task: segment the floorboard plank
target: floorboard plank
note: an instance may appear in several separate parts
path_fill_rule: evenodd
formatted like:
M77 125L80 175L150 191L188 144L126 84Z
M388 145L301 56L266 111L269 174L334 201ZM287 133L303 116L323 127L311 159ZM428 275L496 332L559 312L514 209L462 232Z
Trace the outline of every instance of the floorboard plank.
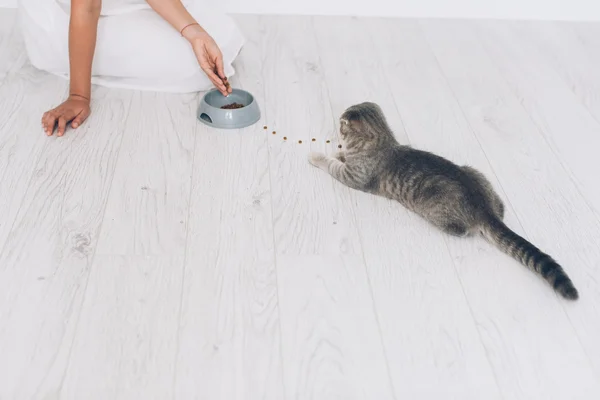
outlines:
M337 398L393 398L380 336L374 312L353 210L334 188L332 180L308 163L307 157L310 150L331 151L337 143L333 116L315 37L311 33L313 26L310 19L299 17L269 17L260 19L263 28L261 52L269 126L278 133L270 136L269 147L273 202L274 227L281 315L283 356L287 397L324 399ZM315 304L321 304L318 313Z
M557 72L572 91L588 109L598 122L600 120L600 76L597 72L598 63L600 63L600 53L592 44L588 44L579 37L571 24L547 21L534 22L522 21L508 24L508 29L519 38L519 43L528 45L535 49L534 53L541 54L546 63Z
M422 25L427 39L455 96L489 161L522 226L523 231L517 226L512 227L542 249L547 251L561 262L580 290L582 297L579 303L568 303L552 294L550 288L538 278L536 283L532 281L530 290L539 296L532 299L530 292L510 291L511 298L524 297L513 309L512 327L508 319L495 321L496 326L504 326L510 334L512 350L504 349L493 362L504 397L515 398L549 398L582 397L599 389L590 366L590 360L564 310L582 307L589 309L598 289L593 280L593 260L599 256L591 243L597 241L600 231L592 212L518 100L512 93L479 41L471 26L453 21L440 22L426 21Z
M600 311L600 283L596 266L600 256L600 198L595 177L600 117L600 23L431 20L293 16L235 16L247 37L231 83L255 94L264 116L256 126L230 132L211 129L195 120L199 95L179 95L94 88L93 114L81 128L61 138L44 136L39 123L43 112L59 104L67 93L68 82L31 67L13 10L0 9L0 399L285 399L425 399L445 397L464 399L584 399L600 397ZM482 170L506 202L506 224L560 261L582 293L576 304L559 299L545 282L482 240L449 238L393 202L348 189L308 163L308 151L337 152L339 117L346 107L366 100L381 104L400 141Z
M262 60L256 50L255 36L260 28L253 17L239 19L244 32L250 36L235 65L237 72L231 81L232 86L252 92L262 111L262 118L257 124L243 129L226 131L198 125L191 199L185 276L181 310L176 383L176 397L182 399L192 398L205 399L283 399L284 394L277 282L273 237L272 207L267 142L268 137L263 127L267 119L261 74Z
M183 270L183 255L153 256L117 256L97 255L92 265L76 337L74 342L69 365L60 394L60 399L120 399L124 400L143 399L169 399L174 397L173 381L178 327L177 320Z
M341 185L337 185L338 197L347 197L356 214L377 313L381 327L396 398L427 398L445 396L460 398L477 398L485 393L487 398L497 398L499 393L490 367L446 245L441 234L435 231L414 215L409 213L399 204L361 193L341 189ZM409 143L396 105L394 93L405 94L392 85L395 77L388 77L389 71L384 68L375 41L390 44L383 36L371 39L368 25L362 21L346 18L316 18L315 28L319 41L323 71L329 90L333 111L339 117L350 104L373 100L382 107L400 142ZM329 34L330 26L336 26L336 35ZM477 382L471 379L474 373L479 375ZM339 72L339 65L344 65L344 73ZM428 339L423 341L414 340L424 336ZM384 21L375 21L377 26Z
M0 257L0 352L0 372L6 384L0 385L0 398L46 398L56 396L60 389L66 368L106 204L123 132L119 122L127 115L130 95L127 91L95 90L95 101L91 117L76 132L70 131L63 137L46 137L40 128L25 130L18 137L22 139L35 135L39 160L20 166L22 171L27 171L30 165L32 174L27 192L19 201L19 211ZM16 117L19 121L30 121L31 108L18 109ZM54 83L40 86L45 90L56 87ZM0 91L10 88L10 84L2 87ZM18 175L13 169L10 174Z
M596 149L600 147L600 124L556 72L552 68L536 48L527 43L519 42L518 37L509 25L494 22L479 25L477 31L484 42L484 47L497 66L507 84L531 117L556 157L563 165L593 209L600 221L600 188L596 185L597 177L595 171L600 168L600 164L596 159ZM522 44L515 46L515 42Z
M4 245L19 210L36 167L38 159L48 144L48 140L44 134L41 125L41 118L44 112L62 99L67 91L64 83L55 78L50 80L48 75L36 70L31 67L27 67L19 74L6 79L0 87L0 114L2 118L0 122L0 211L0 249ZM31 96L33 92L38 92L38 96Z
M495 23L477 30L494 62L501 71L506 82L532 119L548 144L559 164L563 165L582 195L588 202L595 213L597 227L600 220L600 190L597 185L597 171L600 167L595 150L600 147L600 124L588 112L554 71L541 59L535 49L528 46L520 46L508 45L516 40L516 36L505 26ZM594 282L592 291L588 291L591 300L573 309L567 309L568 314L580 337L598 373L600 373L600 347L594 338L600 334L600 319L596 317L600 310L597 305L600 300L600 283ZM595 269L593 265L581 265L577 268L587 270L589 275L595 275ZM586 223L594 227L594 219L591 215L592 220Z
M103 191L106 196L106 209L101 231L97 240L96 259L88 284L72 354L62 393L64 398L75 399L93 395L97 398L171 398L174 394L173 382L176 362L176 343L182 286L192 162L197 124L194 105L197 96L133 92L129 92L131 97L127 118L113 119L124 131L111 185ZM121 284L114 283L123 279Z
M134 96L127 120L123 121L125 134L107 206L105 219L97 250L99 254L112 255L179 255L184 253L187 225L187 218L195 134L198 122L195 117L196 95L180 95L145 92L136 92Z

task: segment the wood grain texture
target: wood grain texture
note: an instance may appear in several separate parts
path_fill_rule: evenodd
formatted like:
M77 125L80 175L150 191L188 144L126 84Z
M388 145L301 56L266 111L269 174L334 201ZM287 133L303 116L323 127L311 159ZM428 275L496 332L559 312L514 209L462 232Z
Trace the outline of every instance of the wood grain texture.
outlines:
M264 60L263 71L265 86L266 107L269 114L269 131L274 130L278 133L271 136L269 142L275 234L278 254L360 254L357 232L352 225L352 215L343 215L344 209L339 207L331 180L321 179L321 172L307 162L308 151L333 151L337 146L334 118L332 114L326 86L320 68L320 60L313 35L306 33L313 31L311 19L300 17L262 17L261 22L261 55Z
M262 62L256 50L257 43L250 38L236 63L237 74L232 80L232 86L251 91L263 112L263 117L256 125L243 129L230 131L216 130L199 124L196 134L197 142L194 163L184 284L178 344L176 395L177 399L283 399L284 395L277 288L277 276L275 266L267 139L263 126L265 122L263 83L260 73ZM245 32L256 32L258 28L251 18L241 20Z
M600 77L597 72L600 61L600 53L595 47L594 39L590 40L578 35L571 24L552 22L513 22L509 26L513 34L519 36L519 43L529 45L535 49L534 53L541 54L547 64L552 67L580 100L594 116L600 122ZM588 31L599 24L581 24L588 27Z
M183 270L183 255L161 256L116 256L97 255L92 266L68 369L60 392L60 399L169 399L174 397L173 382L178 326L177 320Z
M235 131L211 130L195 120L198 96L145 93L94 88L93 115L80 129L61 138L47 138L41 131L40 116L63 99L68 89L64 81L31 68L10 10L0 10L0 399L341 399L592 399L600 396L598 244L600 240L597 185L594 180L598 123L599 24L427 21L385 19L236 16L247 38L231 83L254 93L264 116L255 126ZM381 104L400 141L476 167L485 173L507 203L507 224L561 262L582 292L578 303L563 302L541 279L483 241L449 238L393 202L350 190L307 163L308 151L336 152L338 119L344 108L366 100Z
M182 255L185 247L188 207L195 135L197 123L195 116L196 95L175 95L144 92L137 92L134 96L128 117L124 124L126 130L106 211L102 234L98 244L98 253L112 255Z
M506 82L535 123L551 149L556 159L565 169L589 205L594 209L596 218L587 211L587 215L592 219L585 223L597 232L600 219L600 190L597 184L597 172L600 168L596 153L600 145L600 125L588 112L568 88L555 71L551 69L530 45L509 46L508 43L514 42L516 37L506 26L495 23L477 30L488 52L500 70ZM591 315L600 317L598 289L588 291L589 301L574 309L568 308L567 312L598 373L600 369L600 348L593 337L600 335L600 320ZM596 276L594 262L577 267L586 271L589 276ZM585 207L582 201L580 206Z
M543 330L536 330L539 320L519 324L523 327L515 330L514 318L538 318L537 313L547 310L547 303L555 304L554 312L544 318L543 323L558 321L568 324L556 303L552 291L538 278L481 239L456 239L447 237L448 245L484 345L505 398L529 398L521 393L523 384L538 377L537 354L549 351L553 347L540 345L538 335L547 335ZM480 144L446 80L417 24L413 22L398 23L386 25L385 21L374 21L371 31L375 42L379 48L384 69L389 72L388 82L393 91L409 137L414 146L440 154L460 164L472 165L484 173L505 200L507 208L506 223L518 232L522 229L511 204L511 199L505 193ZM384 51L395 45L404 51ZM469 69L457 60L458 68ZM453 49L454 41L447 46ZM465 63L472 62L465 57ZM444 32L450 35L450 29Z
M419 264L436 265L431 273L444 275L440 280L449 288L438 295L447 297L433 301L430 307L442 309L433 312L440 312L437 345L441 347L447 339L445 333L454 331L459 333L450 335L455 352L437 350L430 358L442 357L446 361L435 361L439 384L432 391L441 390L445 387L458 398L477 398L484 393L486 398L501 398L494 371L490 367L490 350L482 326L489 327L490 323L487 319L499 309L500 305L491 309L496 303L482 305L472 300L497 289L498 274L506 270L501 263L507 260L479 239L453 239L423 226L419 219L411 218L410 225L417 230L420 239L406 238L410 242L417 240L416 244L407 248L420 250L409 257L403 268L413 268L419 273ZM380 66L402 119L408 141L416 148L434 152L458 163L473 165L493 179L494 175L487 161L446 84L435 60L415 21L368 20L363 23L380 60ZM428 256L427 247L436 249L435 256ZM418 281L412 291L419 290L426 293L427 287L419 288ZM463 294L469 305L460 307ZM472 380L473 375L479 375L485 379ZM456 270L458 280L453 274Z
M30 161L33 172L26 195L19 200L20 207L0 258L0 288L2 295L0 305L0 344L1 348L0 371L4 383L0 387L0 397L15 399L56 397L60 389L67 365L105 206L123 132L117 121L123 119L127 112L129 95L125 92L98 90L92 116L77 132L70 131L62 138L46 137L36 123L36 129L25 130L15 137L22 139L36 135L44 152L38 151L39 160ZM26 107L17 112L16 118L21 121L31 121L32 108ZM55 85L37 85L38 89L51 90ZM53 98L54 94L46 92L42 98ZM36 105L34 115L40 115ZM21 165L22 171L27 171L26 165ZM11 87L5 84L0 90Z
M587 54L590 64L595 65L600 62L600 24L596 22L577 22L579 23L561 24L560 27L563 31L567 31L564 33L579 43L583 52Z
M192 95L177 95L133 92L127 119L120 119L119 124L125 129L110 191L106 190L107 201L93 272L90 276L77 335L61 394L68 399L96 396L95 398L170 398L174 396L173 379L175 371L178 324L183 275L189 194L196 126Z
M506 398L585 398L586 394L598 390L587 352L583 349L577 333L563 309L573 309L594 298L597 288L593 281L593 259L597 259L596 251L591 244L598 235L598 227L593 214L544 140L538 129L508 87L469 26L451 21L435 23L429 21L422 24L427 38L453 92L512 205L526 235L531 241L557 258L573 278L582 294L582 300L576 305L559 300L539 278L531 284L531 290L539 291L538 304L523 300L514 310L513 321L519 321L511 328L516 330L511 352L520 356L517 363L510 358L494 362L499 383ZM562 361L556 362L557 348ZM510 290L510 296L522 295ZM505 348L502 354L511 354Z
M282 345L286 391L286 398L315 399L346 398L392 398L392 394L380 336L374 312L353 210L344 195L348 190L335 190L332 179L307 163L309 150L332 151L337 143L327 89L321 66L321 62L311 20L299 17L261 17L261 52L268 122L278 134L270 136L269 145L275 242L281 316ZM289 140L285 142L280 136L287 136Z
M432 229L414 215L409 213L399 204L354 191L340 191L338 196L350 197L356 214L375 303L375 308L379 319L396 398L413 398L420 399L444 396L456 398L476 398L485 393L486 398L497 398L499 394L488 362L442 235ZM332 108L338 117L351 104L369 100L380 104L401 143L408 143L401 117L397 110L394 95L397 91L381 62L382 57L374 44L383 40L386 46L391 44L384 38L371 38L367 26L359 20L344 18L337 19L317 18L315 24L321 54L322 66L329 90ZM328 34L331 25L336 27L337 35ZM475 373L480 377L476 382L471 379ZM339 73L339 65L344 66L344 74ZM424 341L415 340L424 336L428 339Z
M47 75L27 66L22 69L19 74L8 77L0 87L0 147L0 211L0 249L4 245L22 202L30 181L36 168L37 160L48 142L41 128L41 117L44 112L60 101L67 91L65 84L57 79L50 79ZM36 96L31 95L36 91L42 95Z
M519 41L520 36L514 32L510 25L495 22L479 25L476 31L484 42L485 49L499 69L503 78L535 123L558 160L561 162L581 192L591 205L600 221L600 187L595 184L600 163L596 156L596 149L600 148L600 120L596 120L590 112L549 64L537 48L526 41Z
M363 259L349 255L305 255L301 256L281 255L277 257L279 276L279 285L286 392L286 398L311 399L395 399L385 360L381 338L373 308Z

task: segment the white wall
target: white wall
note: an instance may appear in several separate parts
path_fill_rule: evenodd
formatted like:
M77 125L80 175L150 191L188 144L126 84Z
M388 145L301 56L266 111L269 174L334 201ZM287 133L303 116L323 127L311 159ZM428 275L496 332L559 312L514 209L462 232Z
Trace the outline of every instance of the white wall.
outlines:
M269 14L350 15L417 17L451 18L532 19L571 20L600 20L600 0L222 0L231 12Z
M397 16L404 17L466 18L474 18L576 20L600 20L600 0L221 0L228 12L235 13L281 14L336 15ZM0 6L16 5L17 0L0 0ZM209 5L212 0L205 0Z

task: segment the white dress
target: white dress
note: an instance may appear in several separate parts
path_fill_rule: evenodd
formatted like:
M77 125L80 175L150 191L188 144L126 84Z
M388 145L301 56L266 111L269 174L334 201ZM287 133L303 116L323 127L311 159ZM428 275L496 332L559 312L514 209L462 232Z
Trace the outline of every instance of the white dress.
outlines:
M103 0L101 16L98 25L97 40L92 72L92 82L101 86L181 93L209 90L213 85L200 68L190 45L179 33L150 8L144 0ZM69 74L68 45L68 33L70 0L19 0L19 22L31 63L37 68L67 78ZM190 13L214 39L223 53L225 73L228 77L234 74L232 64L244 43L243 35L230 17L215 9L215 1L201 0L182 0Z

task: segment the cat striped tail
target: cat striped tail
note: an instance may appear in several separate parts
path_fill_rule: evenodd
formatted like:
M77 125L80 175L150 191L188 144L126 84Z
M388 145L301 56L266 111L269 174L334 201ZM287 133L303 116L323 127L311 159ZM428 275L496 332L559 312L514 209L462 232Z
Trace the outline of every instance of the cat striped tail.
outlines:
M486 219L486 221L481 228L483 236L502 251L540 275L563 297L570 300L577 300L579 295L571 280L560 265L553 260L550 256L544 253L532 244L514 232L504 224L501 220L491 214Z

